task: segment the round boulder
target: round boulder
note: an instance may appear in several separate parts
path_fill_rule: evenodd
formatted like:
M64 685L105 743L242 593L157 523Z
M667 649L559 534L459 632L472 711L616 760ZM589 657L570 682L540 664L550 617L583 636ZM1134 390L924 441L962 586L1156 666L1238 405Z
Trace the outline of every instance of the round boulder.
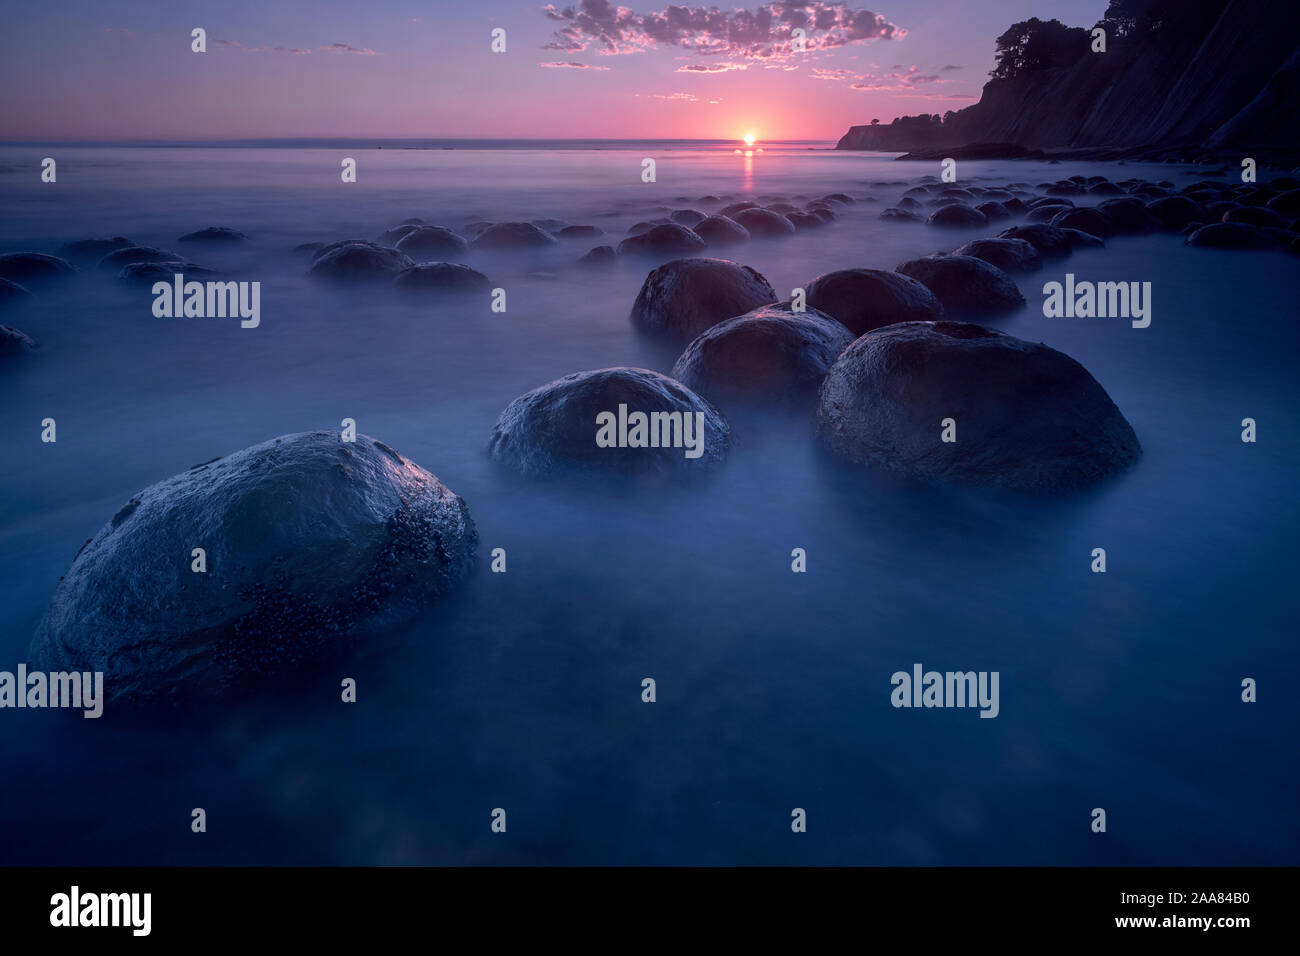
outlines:
M72 275L78 270L62 258L40 253L19 252L0 255L0 277L14 282L38 281Z
M20 354L40 348L37 342L19 330L6 325L0 325L0 356L10 356Z
M1255 226L1270 228L1286 228L1288 224L1287 220L1274 210L1259 206L1243 206L1225 212L1220 221L1227 223L1242 223ZM2 261L3 257L0 257L0 270L3 270Z
M677 223L669 222L656 225L644 233L629 237L620 242L617 250L620 255L634 254L657 255L679 255L702 251L706 245L705 240L691 229Z
M1101 203L1098 209L1109 217L1115 234L1120 235L1142 234L1164 230L1163 222L1149 210L1143 200L1135 197L1108 199Z
M1005 272L982 259L960 255L931 256L909 261L898 266L896 271L918 281L930 289L942 304L946 314L951 315L990 317L1014 312L1025 304L1025 300L1013 279Z
M346 444L335 430L286 435L198 466L142 490L82 547L59 585L31 646L31 658L46 670L104 671L108 698L163 699L174 703L238 693L269 674L290 671L329 654L351 638L381 634L401 612L437 601L473 568L478 536L465 503L428 472L380 442L361 435ZM192 549L202 547L206 554L206 574L191 571Z
M134 245L128 238L120 237L83 239L66 243L59 248L60 254L65 258L79 262L97 261L110 252L129 247Z
M1022 239L983 238L969 242L955 250L952 255L969 256L983 260L1008 273L1022 273L1042 270L1042 261L1033 245Z
M172 252L154 247L129 246L109 253L99 260L98 267L103 270L120 271L124 266L138 262L169 262L184 261L184 257L178 255Z
M860 268L831 272L818 277L806 286L807 304L840 322L856 336L885 325L901 322L932 320L943 318L943 305L927 286L913 278L893 271Z
M999 238L1008 239L1021 239L1030 243L1042 258L1067 258L1073 249L1071 238L1063 229L1044 223L1037 223L1030 225L1010 227L999 234Z
M428 262L411 267L397 274L393 284L398 290L413 292L485 292L491 288L491 283L487 276L465 265L448 262Z
M764 208L748 208L735 213L731 218L749 232L752 237L767 237L793 234L795 230L793 223L783 215Z
M394 249L374 243L359 241L344 241L324 247L316 253L309 274L317 278L358 281L390 279L415 264L409 257Z
M465 254L470 247L464 238L448 229L438 226L418 225L396 242L395 249L417 261Z
M709 246L719 246L746 242L751 238L749 231L729 217L718 215L713 215L702 220L694 226L694 230Z
M236 243L248 241L248 236L243 233L227 227L209 227L180 236L177 242L218 243Z
M1227 222L1211 223L1194 231L1185 239L1186 245L1209 248L1244 250L1262 250L1275 248L1278 244L1272 235L1261 228L1243 223Z
M997 486L1025 491L1048 492L1076 489L1119 472L1136 460L1141 451L1135 433L1105 391L1079 362L1053 349L968 323L944 322L891 325L859 338L840 356L822 384L817 413L818 436L833 454L858 465L879 468L926 482ZM957 442L942 442L943 421L954 419Z
M686 343L717 323L774 302L778 298L767 280L753 268L727 260L711 258L685 258L669 262L651 271L647 276L632 308L630 318L638 329L651 335Z
M837 357L854 339L854 334L834 319L814 309L801 313L790 312L788 303L763 307L712 326L689 344L672 369L673 377L693 390L717 402L731 398L757 399L776 403L804 397L816 389Z
M956 228L970 228L987 226L988 219L983 213L961 202L957 202L936 209L926 220L929 225Z
M571 374L518 397L507 406L495 424L489 446L491 458L528 477L544 477L574 471L625 477L631 475L674 475L709 470L724 461L730 442L730 429L723 417L705 400L680 383L657 372L635 368L619 367Z
M554 245L557 240L534 224L526 222L503 222L490 225L483 229L473 240L471 244L475 249L502 250L512 250L528 248L540 248Z
M1100 238L1107 238L1115 235L1115 229L1108 215L1099 209L1088 207L1077 207L1060 212L1049 221L1051 225L1065 229L1076 229Z
M8 279L0 278L0 306L8 307L30 302L35 298L32 293L23 286Z
M1194 200L1185 196L1169 196L1151 200L1147 205L1148 210L1159 220L1166 231L1178 232L1191 222L1204 222L1208 217L1203 208Z

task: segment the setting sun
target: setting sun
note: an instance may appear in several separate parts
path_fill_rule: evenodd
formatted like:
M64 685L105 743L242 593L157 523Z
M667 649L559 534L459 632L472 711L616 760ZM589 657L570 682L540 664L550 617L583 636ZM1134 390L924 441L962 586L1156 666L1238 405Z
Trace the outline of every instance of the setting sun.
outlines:
M744 136L743 139L746 144L752 146L755 141L755 136L752 132Z

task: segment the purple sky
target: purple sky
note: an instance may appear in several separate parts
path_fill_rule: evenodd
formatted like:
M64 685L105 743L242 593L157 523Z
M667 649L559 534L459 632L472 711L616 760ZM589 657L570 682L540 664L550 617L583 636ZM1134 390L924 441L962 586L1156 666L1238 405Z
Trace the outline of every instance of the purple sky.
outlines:
M76 0L14 7L6 13L0 51L6 94L0 101L0 140L220 139L277 137L690 138L834 139L850 125L898 115L959 109L975 101L992 65L994 38L1013 22L1035 16L1089 26L1102 16L1106 0L931 0L780 3L671 7L658 0L621 6L597 0L553 5L495 0L448 2L359 2L287 0L213 3ZM199 25L207 30L208 53L190 52L190 31ZM804 23L808 51L791 52L791 28ZM506 30L507 53L491 53L491 30Z

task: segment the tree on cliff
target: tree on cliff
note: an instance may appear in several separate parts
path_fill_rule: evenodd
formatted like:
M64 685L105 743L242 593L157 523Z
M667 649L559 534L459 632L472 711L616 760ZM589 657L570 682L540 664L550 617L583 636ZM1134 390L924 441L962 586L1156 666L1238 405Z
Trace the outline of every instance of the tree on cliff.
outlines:
M1070 66L1089 52L1090 31L1081 27L1069 27L1057 20L1041 21L1037 17L1014 24L996 40L996 66L989 74L996 79L1010 79L1034 71Z

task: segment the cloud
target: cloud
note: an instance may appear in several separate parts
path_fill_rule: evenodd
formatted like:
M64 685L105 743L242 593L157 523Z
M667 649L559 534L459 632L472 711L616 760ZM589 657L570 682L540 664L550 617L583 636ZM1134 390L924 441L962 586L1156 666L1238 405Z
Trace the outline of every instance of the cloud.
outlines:
M811 74L813 78L823 80L840 80L855 76L854 71L847 69L835 69L813 68Z
M792 55L793 30L802 28L806 32L805 51L824 50L875 39L900 39L907 32L870 10L850 8L849 3L824 0L776 0L753 9L720 10L716 7L667 6L662 11L640 14L606 0L581 0L560 10L551 3L541 9L544 17L560 25L544 49L579 52L595 46L604 55L626 54L664 46L679 47L695 54L784 59Z
M712 73L720 73L734 71L743 71L748 69L748 64L726 62L724 63L702 64L694 64L679 66L675 72Z
M608 71L610 67L587 64L579 62L557 62L540 62L538 66L548 68L564 68L584 70Z
M700 98L693 94L684 92L678 92L670 94L634 94L635 96L640 97L683 102L698 102ZM718 101L710 100L709 102L713 103Z
M959 65L946 65L941 68L940 72L954 71L963 69L963 67Z
M318 48L324 52L348 54L372 56L383 55L369 48L358 48L345 43L334 43L327 46Z

